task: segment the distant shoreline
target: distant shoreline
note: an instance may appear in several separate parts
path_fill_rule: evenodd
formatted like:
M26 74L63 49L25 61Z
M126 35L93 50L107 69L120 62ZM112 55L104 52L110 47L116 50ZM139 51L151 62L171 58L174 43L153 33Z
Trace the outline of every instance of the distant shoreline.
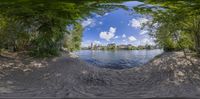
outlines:
M122 50L127 51L133 51L136 50L134 51L143 50L164 50L162 49L130 49L132 50L128 49L104 49L106 50L100 49L81 49L76 51L86 50L97 51L101 50L99 51L124 51Z
M109 44L105 45L98 45L91 43L91 46L85 47L81 47L81 49L94 50L137 50L150 49L148 50L153 49L160 49L162 48L157 45L151 45L145 44L147 45L141 45L135 46L131 44L128 44L124 45L126 44L117 45L114 43Z

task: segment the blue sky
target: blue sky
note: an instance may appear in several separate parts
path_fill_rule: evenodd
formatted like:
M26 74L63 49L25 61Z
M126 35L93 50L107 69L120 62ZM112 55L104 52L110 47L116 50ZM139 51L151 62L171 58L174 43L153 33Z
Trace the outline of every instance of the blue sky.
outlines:
M81 23L84 28L84 29L81 47L85 47L90 46L91 43L94 43L100 45L106 45L110 43L116 43L117 45L124 44L131 44L136 46L141 45L145 45L147 44L154 45L153 39L152 38L148 36L148 31L144 29L145 30L141 30L142 24L146 23L146 22L150 21L150 18L147 16L142 15L138 14L133 11L121 9L120 8L118 9L113 11L105 14L102 16L95 14L94 13L93 17L90 17L82 21ZM129 2L126 2L122 4L125 5L130 8L131 8L137 5L142 4L141 2L133 1Z

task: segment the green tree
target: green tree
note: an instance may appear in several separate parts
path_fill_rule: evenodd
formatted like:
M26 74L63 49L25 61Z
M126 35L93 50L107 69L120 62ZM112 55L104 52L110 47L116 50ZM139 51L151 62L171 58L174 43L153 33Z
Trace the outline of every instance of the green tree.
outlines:
M188 48L192 50L195 49L196 52L200 54L200 49L199 51L200 45L199 46L200 38L200 17L199 19L200 5L199 7L200 1L198 0L189 1L191 0L175 0L177 1L171 0L164 1L162 0L147 0L146 3L149 3L155 5L151 7L149 7L145 5L141 5L135 8L134 9L142 14L146 14L152 16L153 20L152 21L147 23L146 26L150 28L148 29L152 32L149 34L155 37L156 37L157 41L160 45L164 47L165 50L173 50L184 49Z
M11 51L19 51L24 50L29 51L32 55L37 56L44 57L58 55L60 50L63 46L63 39L66 38L72 40L71 43L66 46L70 51L78 49L80 45L81 29L80 25L76 25L76 27L72 34L67 34L71 31L66 31L66 27L70 25L75 24L79 21L85 19L86 17L90 17L91 13L94 12L100 15L104 15L107 12L111 11L120 7L121 8L126 9L126 6L114 4L108 5L104 3L111 2L122 2L122 0L107 0L103 1L97 0L87 0L83 1L77 0L49 0L51 1L43 0L0 0L0 25L1 23L0 30L0 49L11 49ZM73 42L75 39L78 42ZM66 35L72 37L66 37Z
M70 33L65 35L64 43L64 47L68 49L70 51L79 50L80 48L82 37L83 28L82 27L79 23L75 23L77 24L74 24L74 28Z

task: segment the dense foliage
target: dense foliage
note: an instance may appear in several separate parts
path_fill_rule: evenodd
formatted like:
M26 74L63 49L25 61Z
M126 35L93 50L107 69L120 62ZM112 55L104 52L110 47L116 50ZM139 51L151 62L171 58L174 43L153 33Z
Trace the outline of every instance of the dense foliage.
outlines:
M125 7L119 5L113 6L115 5L99 5L100 2L109 2L106 0L104 1L94 0L91 2L92 0L86 0L84 1L76 0L22 0L1 0L0 3L0 49L4 49L12 51L26 51L30 52L33 56L51 56L58 55L60 50L64 45L68 50L72 51L77 49L80 47L82 28L78 21L90 16L92 12L102 15L107 12L112 10L120 6L120 7L125 8ZM67 30L67 27L73 25L75 26L72 31ZM120 0L112 0L118 2Z
M67 50L71 51L78 50L80 49L81 41L83 29L81 25L77 23L78 24L74 24L74 28L71 32L70 30L70 33L64 35L66 35L64 39L64 46L62 47L67 48Z
M147 23L145 26L150 30L150 35L154 36L157 40L158 44L159 44L163 47L165 51L170 51L184 49L189 49L195 51L200 54L200 1L198 0L147 0L146 2L155 5L153 6L141 5L133 9L142 14L146 14L152 16L152 21Z
M111 5L104 3L117 2L123 2L123 0L83 0L85 1L77 0L13 0L0 0L0 49L3 49L13 51L26 51L30 52L33 56L51 56L58 55L62 47L64 47L71 51L79 49L81 40L82 33L83 29L79 22L84 19L95 13L102 15L115 9L120 8L127 9L125 6L116 4ZM195 51L200 54L200 0L147 0L145 2L156 6L151 6L144 4L139 6L133 9L142 14L146 14L152 16L152 21L147 23L146 26L151 31L150 35L154 36L159 44L167 51L186 49L190 50ZM66 29L70 26L74 27L71 30Z

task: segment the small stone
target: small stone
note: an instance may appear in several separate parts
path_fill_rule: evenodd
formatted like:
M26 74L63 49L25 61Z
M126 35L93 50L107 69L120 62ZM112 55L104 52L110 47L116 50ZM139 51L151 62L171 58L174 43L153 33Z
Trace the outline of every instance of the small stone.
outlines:
M164 70L167 70L167 67L163 67Z
M30 71L32 70L30 69L24 69L23 71L25 72Z
M20 67L13 67L14 69L18 69Z
M8 65L14 65L14 63L8 63Z
M181 65L181 62L177 62L177 65Z
M43 66L42 65L41 63L34 63L34 66L39 68Z
M61 76L61 73L58 73L54 76L59 77Z
M88 72L85 70L82 71L83 74L87 74Z
M77 56L75 53L71 53L68 55L72 58L78 58L78 54Z
M136 71L139 71L141 69L139 68L135 68Z
M12 92L10 88L2 87L0 87L0 93L11 93Z
M7 68L10 67L9 63L8 65L3 65Z
M7 81L7 84L13 84L13 82L11 81Z
M180 76L184 76L186 74L182 73L184 72L178 71L177 75Z

